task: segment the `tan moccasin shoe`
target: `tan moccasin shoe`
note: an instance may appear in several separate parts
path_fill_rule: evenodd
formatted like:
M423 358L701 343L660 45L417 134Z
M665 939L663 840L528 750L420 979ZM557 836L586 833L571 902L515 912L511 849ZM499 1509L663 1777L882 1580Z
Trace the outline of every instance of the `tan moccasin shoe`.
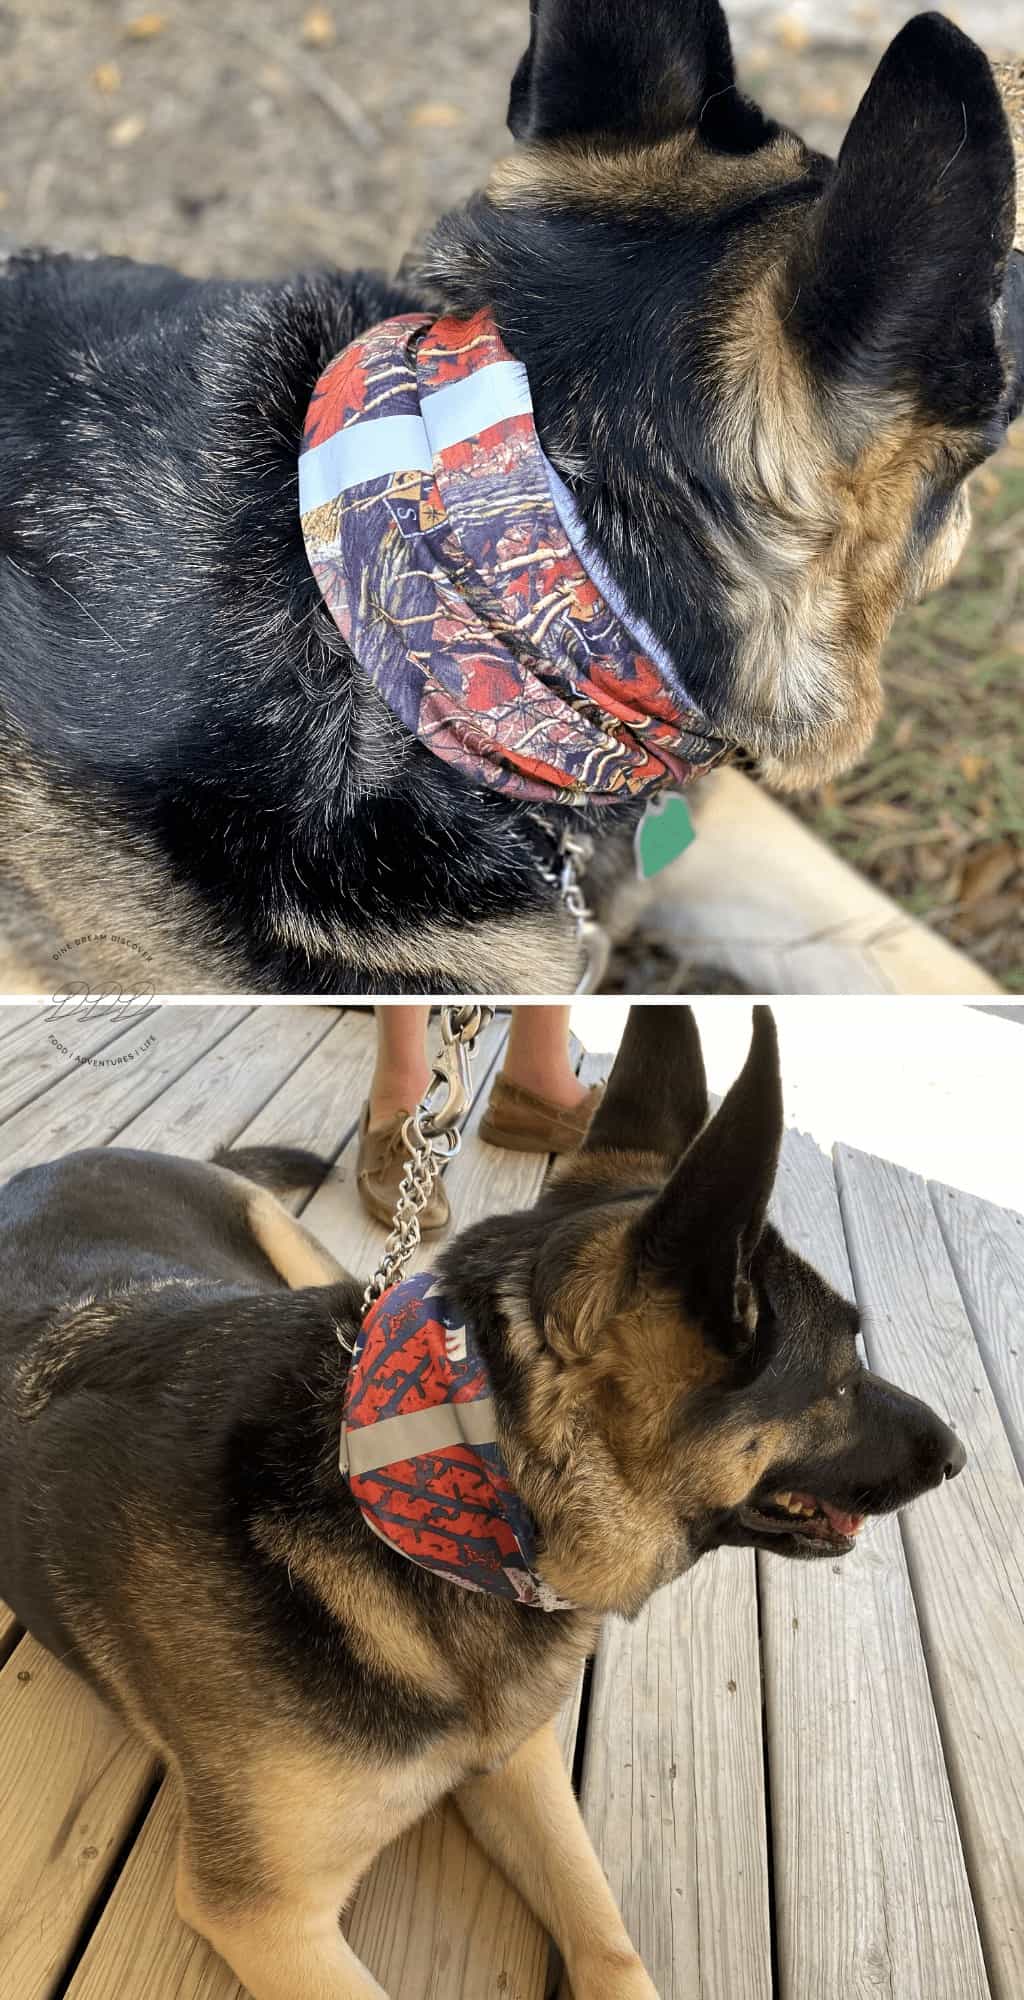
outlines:
M409 1113L400 1112L385 1125L371 1128L369 1124L369 1104L367 1100L361 1113L356 1168L357 1189L364 1206L375 1219L387 1225L392 1224L401 1179L408 1155L401 1136ZM450 1206L442 1179L437 1181L433 1194L420 1217L421 1234L437 1233L446 1227L450 1219Z
M561 1154L573 1152L582 1144L603 1093L604 1085L594 1084L577 1107L570 1109L508 1080L502 1071L496 1079L479 1130L481 1138L493 1145L515 1151Z

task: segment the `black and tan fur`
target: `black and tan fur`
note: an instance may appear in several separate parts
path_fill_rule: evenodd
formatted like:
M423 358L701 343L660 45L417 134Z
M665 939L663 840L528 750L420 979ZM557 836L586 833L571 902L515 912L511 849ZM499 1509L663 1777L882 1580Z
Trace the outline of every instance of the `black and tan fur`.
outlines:
M1024 367L1024 259L1011 253L1017 193L1009 127L987 58L937 14L912 21L885 56L834 165L740 94L718 0L533 0L531 41L513 85L510 121L518 146L479 197L441 222L403 284L338 272L263 283L201 282L108 259L13 258L0 289L0 622L0 913L24 960L52 982L51 953L87 935L60 974L63 984L140 983L167 990L532 992L572 988L579 965L559 906L547 839L515 802L481 790L428 753L393 720L324 613L303 550L296 505L297 446L314 382L333 354L377 320L412 306L492 310L508 347L528 366L542 442L572 488L589 533L631 605L651 624L715 731L754 754L783 787L819 782L861 755L881 711L880 651L899 606L947 576L968 531L964 476L999 443L1021 399ZM628 865L636 808L628 803L582 816L599 843L589 895L602 906Z
M856 1311L785 1245L766 1217L783 1127L774 1023L760 1008L747 1066L711 1120L695 1026L686 1009L635 1010L586 1147L560 1165L533 1212L497 1216L455 1236L439 1263L446 1288L471 1321L492 1373L503 1453L537 1525L539 1572L579 1609L549 1615L462 1589L406 1561L367 1528L336 1466L347 1351L360 1317L360 1289L265 1190L225 1167L115 1150L79 1153L18 1175L0 1194L5 1307L0 1343L0 1592L39 1639L89 1679L170 1765L181 1796L179 1911L221 1951L256 2000L368 2000L381 1992L343 1940L337 1913L380 1848L447 1794L559 1943L577 2000L655 2000L584 1833L551 1726L607 1613L629 1616L709 1550L732 1541L800 1557L843 1555L852 1541L772 1499L799 1489L844 1512L889 1512L961 1469L964 1452L939 1418L860 1364ZM283 1165L257 1153L235 1161L248 1174ZM309 1161L282 1163L305 1180Z

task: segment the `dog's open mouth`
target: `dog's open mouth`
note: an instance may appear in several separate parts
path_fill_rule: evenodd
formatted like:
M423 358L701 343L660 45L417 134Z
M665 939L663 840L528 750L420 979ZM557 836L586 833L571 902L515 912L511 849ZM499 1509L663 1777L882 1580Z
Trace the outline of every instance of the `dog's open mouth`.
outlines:
M864 1524L865 1516L846 1511L808 1493L791 1491L771 1494L756 1506L750 1504L739 1510L744 1525L761 1533L792 1536L804 1543L820 1545L823 1551L846 1553L854 1547L856 1538Z

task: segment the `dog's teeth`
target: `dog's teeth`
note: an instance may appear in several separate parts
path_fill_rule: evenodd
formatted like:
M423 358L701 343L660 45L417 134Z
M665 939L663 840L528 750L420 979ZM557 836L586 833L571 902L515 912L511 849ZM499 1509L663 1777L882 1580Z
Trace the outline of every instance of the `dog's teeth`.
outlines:
M776 1502L781 1506L788 1509L792 1500L792 1494L788 1493L779 1493L774 1496Z

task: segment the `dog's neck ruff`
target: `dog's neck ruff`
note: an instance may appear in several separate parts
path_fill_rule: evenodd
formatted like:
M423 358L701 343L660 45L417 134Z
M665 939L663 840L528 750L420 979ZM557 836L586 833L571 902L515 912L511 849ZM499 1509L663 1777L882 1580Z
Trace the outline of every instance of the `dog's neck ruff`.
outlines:
M316 386L306 421L299 467L300 512L308 559L332 617L357 660L401 722L439 757L480 783L522 800L549 805L648 797L666 785L680 786L722 759L726 747L674 688L668 660L643 622L629 613L587 538L571 495L543 452L535 429L527 372L507 351L486 310L467 321L413 313L384 322L357 339L332 362Z
M428 1272L407 1278L388 1289L368 1310L354 1345L342 1423L341 1468L367 1524L382 1540L406 1558L466 1588L498 1594L527 1607L553 1612L571 1609L536 1572L536 1526L515 1491L496 1436L496 1414L489 1373L472 1331L442 1292L437 1278Z

